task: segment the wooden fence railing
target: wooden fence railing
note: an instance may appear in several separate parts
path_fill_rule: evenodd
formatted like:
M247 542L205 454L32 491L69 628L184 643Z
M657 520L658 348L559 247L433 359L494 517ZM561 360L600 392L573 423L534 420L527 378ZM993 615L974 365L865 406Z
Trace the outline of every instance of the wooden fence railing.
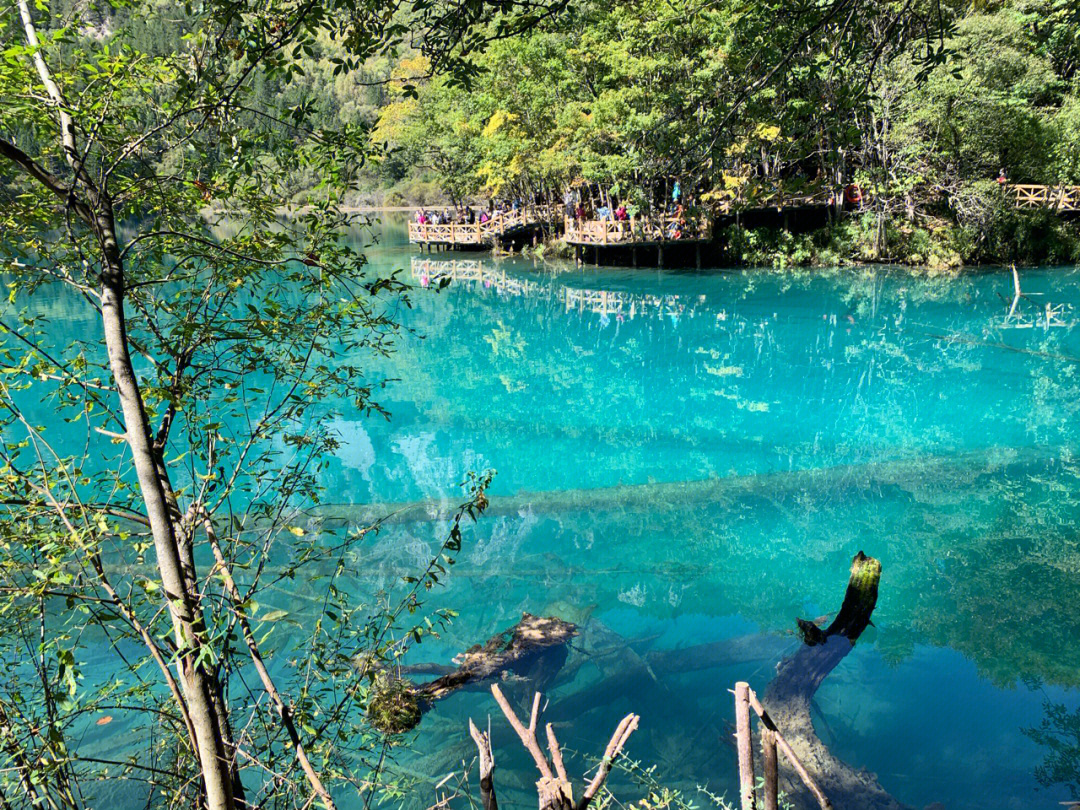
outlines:
M762 754L763 782L762 786L764 810L778 810L779 795L778 750L782 752L807 789L813 794L822 810L832 810L832 805L769 716L748 683L739 681L735 687L736 736L739 770L741 810L757 810L750 711L754 712L759 720Z
M707 216L697 221L684 219L680 237L676 238L677 227L675 218L666 216L651 218L632 218L628 220L582 220L566 217L564 221L564 238L568 243L588 245L608 245L707 240L711 239L711 224Z
M1057 186L1026 184L1007 184L1004 193L1012 195L1016 206L1020 208L1049 208L1059 211L1080 211L1080 186L1061 185Z
M557 215L555 209L549 206L527 206L516 211L496 212L487 222L463 223L442 223L438 224L409 222L409 242L426 242L473 245L490 244L499 238L516 229L552 221Z

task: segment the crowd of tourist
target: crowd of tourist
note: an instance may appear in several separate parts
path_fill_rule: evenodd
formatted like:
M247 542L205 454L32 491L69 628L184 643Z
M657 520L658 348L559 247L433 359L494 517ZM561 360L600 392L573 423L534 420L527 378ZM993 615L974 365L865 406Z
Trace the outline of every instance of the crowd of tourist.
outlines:
M418 208L415 213L415 223L423 225L465 224L469 225L484 224L512 214L516 214L527 206L520 196L509 199L489 200L487 206L462 205L437 209ZM581 223L588 220L597 220L604 222L626 223L625 227L629 227L632 219L631 213L625 202L602 197L594 207L592 199L583 196L580 189L567 189L563 196L564 211L567 218ZM684 200L679 182L674 182L670 199L663 205L662 228L667 239L681 239L690 232L687 221L689 201ZM539 206L543 202L538 194L535 204Z
M479 223L483 224L511 213L516 214L526 206L521 197L516 197L512 199L490 200L486 207L477 207L466 205L436 209L429 211L423 207L417 209L415 213L415 222L422 225L461 224L473 225Z

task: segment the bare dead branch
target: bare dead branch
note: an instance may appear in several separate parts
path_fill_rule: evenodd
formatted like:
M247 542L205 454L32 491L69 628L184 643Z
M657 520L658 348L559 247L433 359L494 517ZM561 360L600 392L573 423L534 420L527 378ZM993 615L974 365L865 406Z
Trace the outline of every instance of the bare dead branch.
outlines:
M554 778L554 774L537 741L535 733L540 697L540 692L535 693L529 727L524 726L497 685L493 683L491 690L494 697L512 727L518 735L522 743L532 756L542 776L548 779Z
M632 713L623 718L610 740L605 750L604 756L593 779L588 786L577 806L577 810L585 810L603 785L610 771L613 761L621 754L622 750L630 736L637 727L640 719L638 715Z
M469 731L477 747L479 762L481 799L483 810L497 810L497 800L493 783L494 757L492 752L489 734L479 730L470 718L469 723Z

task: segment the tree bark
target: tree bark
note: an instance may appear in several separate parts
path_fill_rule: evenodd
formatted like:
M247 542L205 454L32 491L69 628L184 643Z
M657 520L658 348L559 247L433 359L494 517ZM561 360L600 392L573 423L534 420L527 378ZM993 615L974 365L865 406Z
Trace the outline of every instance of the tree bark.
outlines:
M176 530L167 500L167 481L157 466L150 427L130 356L124 308L125 282L123 266L119 253L111 204L104 195L97 195L95 225L103 262L100 297L103 329L110 367L115 381L125 423L125 436L131 452L154 543L156 559L176 637L181 685L195 732L198 758L209 810L234 810L234 802L231 768L222 737L222 724L211 695L211 680L203 665L196 663L196 654L203 641L198 629L196 605L185 580Z
M804 643L796 653L781 661L762 702L772 721L833 805L851 810L902 810L903 806L884 790L873 773L853 768L832 755L815 733L810 712L812 698L822 682L849 652L869 623L876 603L881 572L880 562L860 551L853 560L849 582L841 608L833 622L823 631L811 622L797 619ZM806 787L785 773L784 788L790 796L805 797Z

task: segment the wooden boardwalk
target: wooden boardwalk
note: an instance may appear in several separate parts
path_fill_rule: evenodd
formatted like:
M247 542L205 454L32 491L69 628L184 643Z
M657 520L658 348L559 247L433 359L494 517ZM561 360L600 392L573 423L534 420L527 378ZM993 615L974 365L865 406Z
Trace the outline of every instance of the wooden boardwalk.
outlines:
M544 226L563 225L563 240L577 249L586 248L598 249L624 247L662 248L684 244L701 246L713 240L713 217L727 217L738 213L785 212L790 211L834 205L839 195L823 191L794 195L776 191L756 196L752 201L724 200L711 205L709 214L695 220L685 217L681 237L673 238L676 231L674 217L634 217L624 221L588 219L582 220L563 216L562 206L527 206L517 211L498 212L486 223L421 224L411 220L408 225L409 241L427 247L497 247L501 242ZM1049 209L1055 212L1080 212L1080 185L1009 184L1003 186L1003 193L1020 209Z
M532 229L551 224L558 219L554 209L546 206L528 206L516 211L498 212L486 222L466 223L425 224L409 221L409 242L423 245L493 247L501 241Z
M1080 212L1080 186L1060 185L1055 186L1028 184L1005 184L1004 193L1012 197L1017 208L1048 208L1060 212Z
M564 221L564 240L574 246L613 246L624 245L657 246L661 244L707 242L712 240L711 217L705 217L696 223L684 219L683 235L676 240L672 235L676 225L673 217L633 218L623 221L601 220L579 220L566 217Z

